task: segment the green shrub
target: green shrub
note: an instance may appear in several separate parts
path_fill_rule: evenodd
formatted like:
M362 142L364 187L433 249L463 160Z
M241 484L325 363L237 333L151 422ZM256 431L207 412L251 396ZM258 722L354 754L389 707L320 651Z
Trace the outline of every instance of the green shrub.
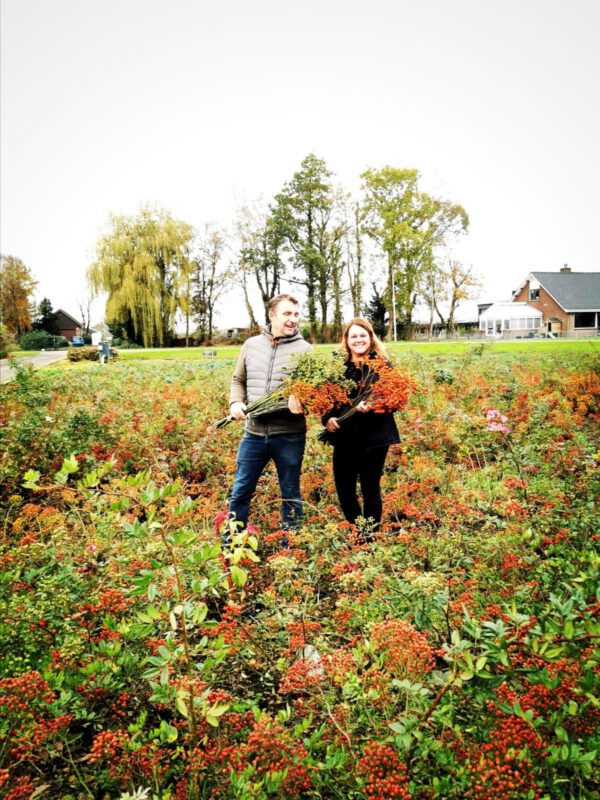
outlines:
M3 323L0 323L0 358L5 358L10 350L14 346L15 342L14 336L6 327Z
M68 355L68 359L73 362L78 362L84 360L97 361L99 360L100 352L96 346L84 346L82 347L76 347L70 348ZM112 348L111 352L114 359L118 358L118 353Z
M86 346L76 347L70 348L67 356L70 361L76 362L84 360L99 361L99 351L96 347Z
M24 350L38 350L46 348L50 348L54 346L54 340L57 338L45 331L30 331L22 336L19 340L20 347Z

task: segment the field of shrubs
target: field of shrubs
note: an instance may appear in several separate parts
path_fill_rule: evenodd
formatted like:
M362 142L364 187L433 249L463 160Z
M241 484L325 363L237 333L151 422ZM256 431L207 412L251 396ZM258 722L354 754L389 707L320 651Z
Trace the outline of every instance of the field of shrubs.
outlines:
M1 389L0 425L0 798L166 800L299 798L453 800L591 800L598 797L599 641L600 351L592 345L579 355L540 354L496 355L476 344L462 357L399 356L417 387L398 419L402 442L389 453L384 479L384 523L371 544L341 518L336 502L329 447L318 440L319 421L311 418L303 478L306 524L282 550L277 480L271 470L259 482L248 532L235 536L233 551L222 551L219 535L234 470L239 423L215 431L214 422L224 416L232 363L139 362L77 363L35 374L17 363L15 382Z

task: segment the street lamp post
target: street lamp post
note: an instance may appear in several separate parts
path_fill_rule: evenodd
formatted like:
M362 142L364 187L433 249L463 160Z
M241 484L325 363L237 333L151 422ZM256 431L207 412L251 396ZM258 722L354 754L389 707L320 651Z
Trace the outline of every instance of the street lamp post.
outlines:
M396 299L394 270L393 265L391 270L392 306L393 333L393 340L396 341L397 339L397 332L396 309Z

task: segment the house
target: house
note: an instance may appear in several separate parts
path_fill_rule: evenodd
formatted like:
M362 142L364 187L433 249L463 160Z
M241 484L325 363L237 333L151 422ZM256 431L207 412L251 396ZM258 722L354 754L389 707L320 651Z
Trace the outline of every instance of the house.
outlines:
M597 335L600 330L600 272L574 272L566 265L558 272L531 272L520 287L513 294L513 302L518 304L525 303L542 313L542 325L541 330L560 335L581 337Z
M538 334L542 325L542 311L525 302L503 301L484 305L479 316L479 330L482 336L488 336L511 338L528 338Z
M83 325L62 309L58 309L56 312L56 322L59 335L64 336L67 340L71 341L74 336L82 336Z

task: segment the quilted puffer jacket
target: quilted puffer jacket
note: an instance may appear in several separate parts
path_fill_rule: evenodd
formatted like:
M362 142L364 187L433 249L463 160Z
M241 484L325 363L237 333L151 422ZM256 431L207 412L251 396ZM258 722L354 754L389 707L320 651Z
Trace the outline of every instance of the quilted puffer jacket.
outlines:
M247 340L243 346L233 375L230 392L230 405L235 402L250 404L265 394L281 385L285 376L285 370L292 354L305 352L313 348L298 331L294 336L274 338L268 329L264 332ZM306 420L303 414L293 414L286 409L245 420L245 431L262 436L286 433L297 433L306 431Z

